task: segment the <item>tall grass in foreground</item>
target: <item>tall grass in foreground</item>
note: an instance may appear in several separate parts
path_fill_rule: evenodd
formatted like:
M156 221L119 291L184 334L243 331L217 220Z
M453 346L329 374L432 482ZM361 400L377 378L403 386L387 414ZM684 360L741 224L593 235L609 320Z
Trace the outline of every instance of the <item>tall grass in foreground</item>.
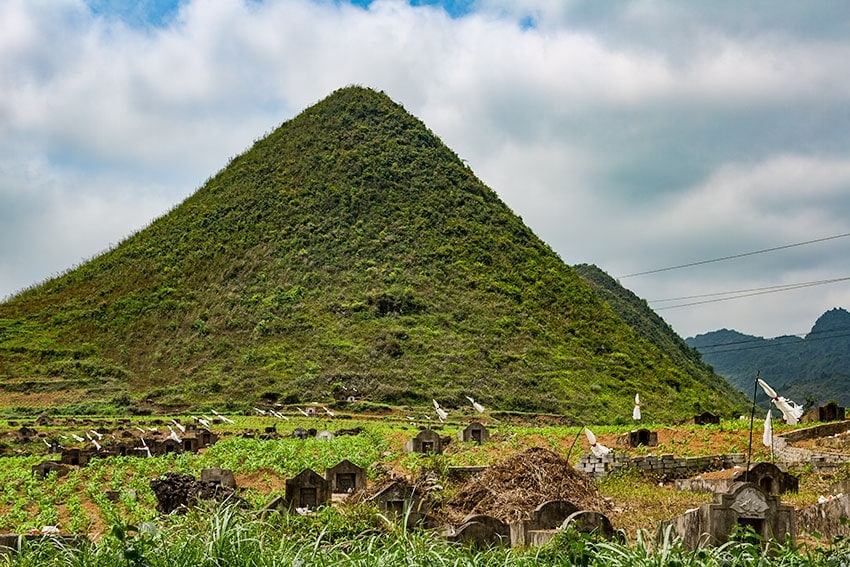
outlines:
M685 549L669 530L654 539L642 533L635 542L621 543L595 540L575 533L563 532L545 547L523 550L500 548L478 550L447 542L426 531L401 529L367 507L346 515L331 509L312 517L274 515L263 520L229 505L213 509L196 509L183 517L165 517L158 524L146 523L138 527L117 524L98 544L66 545L47 539L26 544L19 554L5 559L8 565L19 567L29 566L180 567L247 566L254 567L361 566L365 567L400 566L561 566L574 565L597 566L717 566L730 567L758 565L797 566L841 566L850 563L850 545L845 541L837 541L827 547L809 548L778 544L767 546L751 537L738 537L723 546L692 551Z

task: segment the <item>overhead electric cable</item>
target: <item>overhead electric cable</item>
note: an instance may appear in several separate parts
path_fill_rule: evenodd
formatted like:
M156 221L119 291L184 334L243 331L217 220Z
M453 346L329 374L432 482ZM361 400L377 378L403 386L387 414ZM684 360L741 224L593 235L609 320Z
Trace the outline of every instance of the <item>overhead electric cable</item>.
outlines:
M722 257L683 264L662 268L638 272L617 277L617 279L621 279L663 272L712 263L734 259L801 246L816 243L827 241L850 236L850 232L837 235L796 243L765 249L748 252Z
M715 299L685 303L676 305L655 308L654 310L662 310L730 300L759 295L788 291L846 281L850 280L850 277L843 277L830 279L779 285L724 292L717 292L706 294L688 296L648 301L648 303L659 303L711 297L715 297ZM732 296L730 297L717 297L719 296Z
M766 339L765 338L765 343L735 348L716 350L712 350L709 352L704 352L700 349L708 347L703 347L697 348L703 356L729 352L733 352L764 348L770 348L796 346L800 346L804 344L803 342L776 342ZM820 337L801 339L801 341L811 341L813 342L846 337L850 337L850 333L846 333L824 337Z

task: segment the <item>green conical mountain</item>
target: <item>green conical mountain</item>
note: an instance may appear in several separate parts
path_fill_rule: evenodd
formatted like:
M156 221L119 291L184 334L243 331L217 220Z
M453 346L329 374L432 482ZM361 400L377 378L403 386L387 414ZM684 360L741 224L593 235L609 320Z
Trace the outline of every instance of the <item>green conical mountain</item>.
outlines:
M8 404L26 406L105 401L187 406L230 403L231 407L248 407L262 397L288 402L329 399L332 389L347 388L374 402L429 403L432 396L448 406L463 403L466 393L494 408L561 412L576 419L607 423L629 417L634 391L639 391L656 419L676 419L703 408L725 413L731 406L723 391L692 375L626 325L584 281L528 229L430 130L385 95L359 86L341 89L286 123L234 160L181 205L105 254L0 305L0 381Z
M729 401L733 400L743 409L747 404L747 399L741 391L737 389L722 376L716 373L710 365L702 360L702 356L698 350L690 346L656 313L650 308L647 302L625 288L616 280L595 265L582 264L573 266L576 271L619 316L642 337L662 350L672 361L691 375L718 391L724 392Z

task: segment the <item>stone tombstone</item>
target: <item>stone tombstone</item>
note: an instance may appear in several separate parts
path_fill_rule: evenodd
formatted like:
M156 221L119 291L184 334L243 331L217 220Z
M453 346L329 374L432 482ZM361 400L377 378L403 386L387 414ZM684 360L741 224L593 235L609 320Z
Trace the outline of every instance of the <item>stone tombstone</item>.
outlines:
M153 442L152 446L156 449L151 448L153 452L158 455L163 455L173 453L183 453L183 444L171 438L166 438L166 439Z
M482 424L476 421L471 423L465 428L458 433L459 440L463 442L474 442L479 444L488 442L490 435L488 429Z
M695 425L699 425L720 424L720 417L710 412L706 411L694 416L691 421Z
M736 483L728 493L715 494L713 502L701 506L667 522L682 539L685 546L692 550L705 545L719 545L727 541L734 530L739 527L749 527L766 541L772 540L785 541L787 537L793 543L795 536L795 515L793 506L781 504L778 497L769 494L756 483Z
M313 510L329 502L331 498L330 485L326 479L311 469L307 468L293 478L285 481L285 499L286 506L289 510L304 509Z
M533 532L544 530L553 530L561 526L566 519L573 513L580 509L571 502L564 500L551 500L538 505L527 520L522 520L510 524L511 540L512 546L530 545L535 538Z
M492 516L481 514L467 516L450 539L473 547L482 548L507 545L510 543L510 527L504 522Z
M66 464L52 460L46 460L32 467L32 471L34 475L44 480L50 472L55 472L58 477L66 476L70 471L70 467Z
M411 527L425 519L425 509L420 495L413 487L401 481L394 481L369 499L381 510L398 518L407 517L407 526Z
M331 432L327 430L321 430L323 431L319 431L316 435L316 439L324 441L329 441L333 439L335 435Z
M17 441L20 443L28 442L34 439L37 435L37 431L34 429L26 426L22 426L17 432Z
M617 443L623 445L633 448L641 446L646 446L648 447L657 446L658 442L658 433L644 428L639 428L622 435L617 438Z
M92 451L87 449L71 448L66 448L62 450L61 459L61 463L69 465L80 466L86 466L92 455Z
M293 438L300 439L307 439L309 436L308 432L305 428L298 427L293 431L292 436Z
M48 426L52 425L53 421L51 417L45 413L41 413L35 420L35 424L39 426Z
M236 489L236 482L232 470L222 469L217 466L201 470L200 482L204 484L220 486L229 489Z
M701 492L712 492L719 493L728 492L735 483L744 482L750 482L760 485L767 493L775 495L798 491L799 480L794 475L784 472L775 464L767 462L762 462L751 465L748 472L746 468L738 467L704 473L690 479L676 479L675 484L677 489Z
M356 465L345 459L333 467L326 469L325 474L325 479L329 482L332 493L339 493L348 494L365 488L366 484L366 472L364 468Z
M814 408L801 417L801 422L820 422L841 421L845 420L845 408L840 406L835 402L830 402Z
M746 471L739 473L735 476L735 480L741 482L745 481L757 484L767 493L773 495L783 494L789 492L798 492L799 482L797 477L783 471L775 464L768 462L762 462L751 465L748 475Z
M218 440L218 435L205 428L201 428L194 431L194 438L196 439L195 450L215 444Z
M437 433L430 429L424 429L411 439L405 444L405 451L409 453L428 453L437 454L442 453L443 447L443 440Z
M598 537L610 540L614 538L614 529L609 519L603 514L595 511L583 510L572 513L562 524L561 529L572 529L583 534L594 534Z

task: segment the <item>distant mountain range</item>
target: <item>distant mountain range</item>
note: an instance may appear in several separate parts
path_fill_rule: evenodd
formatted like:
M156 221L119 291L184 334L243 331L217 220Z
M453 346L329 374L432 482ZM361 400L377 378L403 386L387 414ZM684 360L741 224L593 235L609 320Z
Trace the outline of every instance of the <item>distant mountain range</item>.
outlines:
M735 387L751 397L757 372L782 395L799 403L819 404L834 400L844 406L850 406L850 313L842 308L834 308L821 315L805 337L783 336L771 339L748 335L732 330L723 329L687 338L686 343L701 352L704 361L711 365L717 373L726 378Z

